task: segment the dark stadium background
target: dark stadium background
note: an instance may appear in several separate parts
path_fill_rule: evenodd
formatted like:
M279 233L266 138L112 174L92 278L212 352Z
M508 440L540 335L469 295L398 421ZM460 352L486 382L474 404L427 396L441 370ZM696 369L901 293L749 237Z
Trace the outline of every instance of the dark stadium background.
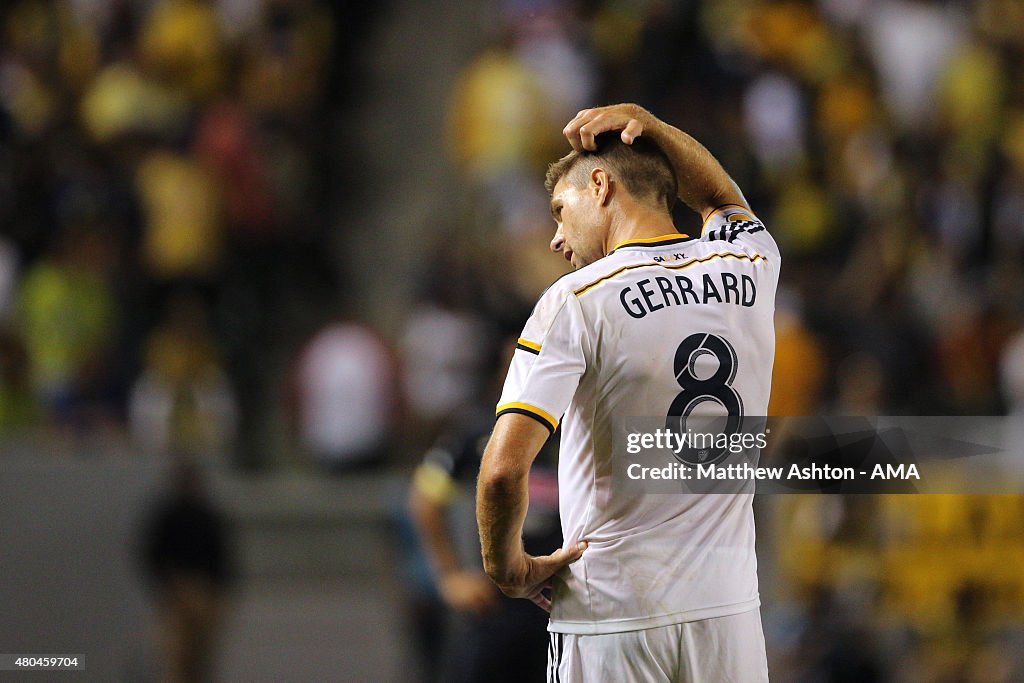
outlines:
M772 410L773 415L1020 415L1024 407L1024 7L1018 0L571 1L567 0L319 2L309 0L21 0L0 12L0 653L83 654L87 668L76 680L157 681L161 630L150 581L157 562L151 520L176 463L194 463L224 530L220 634L211 640L216 680L424 681L410 613L429 585L411 540L405 502L410 473L450 420L493 399L487 380L505 336L516 332L536 297L565 265L545 251L552 229L541 182L546 164L568 150L559 129L582 106L634 100L703 141L733 174L783 249ZM757 500L763 614L773 681L997 683L1024 680L1024 499L1018 496L774 496ZM699 230L697 217L679 212L681 230Z

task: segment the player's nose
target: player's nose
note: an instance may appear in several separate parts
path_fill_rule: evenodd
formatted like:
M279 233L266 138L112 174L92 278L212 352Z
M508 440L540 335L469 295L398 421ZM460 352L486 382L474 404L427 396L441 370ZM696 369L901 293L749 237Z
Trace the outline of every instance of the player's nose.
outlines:
M555 234L553 238L550 243L550 247L553 252L557 252L561 251L564 246L564 238L561 233L560 228Z

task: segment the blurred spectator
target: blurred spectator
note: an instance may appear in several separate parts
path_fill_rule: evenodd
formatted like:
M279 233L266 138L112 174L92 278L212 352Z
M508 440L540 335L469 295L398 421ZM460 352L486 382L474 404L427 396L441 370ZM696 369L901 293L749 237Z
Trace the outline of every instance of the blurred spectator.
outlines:
M845 358L838 366L836 377L837 393L833 414L841 416L875 416L885 414L885 406L887 385L883 367L878 359L866 353L855 353Z
M551 128L557 121L544 99L544 93L535 81L533 72L512 52L502 46L496 46L477 57L464 71L455 90L450 115L450 139L453 160L464 168L469 176L485 183L494 183L508 173L527 167L541 167L550 156L545 154L550 145L538 147L538 141L552 141Z
M573 3L562 0L545 0L522 3L518 0L505 1L505 21L514 26L516 51L523 64L534 72L536 81L543 91L551 114L555 120L569 120L581 109L592 105L597 85L597 75L591 55L582 40L583 23L578 20Z
M1024 416L1024 330L1018 332L1008 340L1002 350L999 369L1000 389L1009 415L1018 416Z
M154 505L145 524L142 539L143 567L155 593L161 621L160 637L164 680L175 683L198 683L214 680L212 667L225 611L228 591L235 571L231 545L232 541L227 518L206 492L201 469L185 460L172 467L169 491Z
M805 159L804 141L805 133L803 128L807 119L802 100L803 96L797 84L787 77L778 73L765 73L758 77L745 93L744 106L747 133L751 141L751 147L766 173L772 175L799 166Z
M1009 86L1004 65L998 52L981 39L975 38L956 49L939 78L938 102L944 127L952 137L949 144L960 155L960 165L980 172L987 149L999 131L1000 115Z
M818 408L823 385L826 358L818 340L804 325L792 304L785 295L778 297L775 323L776 333L776 351L772 380L772 394L769 403L769 414L773 416L803 416L816 414Z
M43 424L44 412L30 383L27 351L22 341L14 332L0 328L0 438L7 439L28 435L32 429L38 428Z
M142 247L145 260L156 280L171 280L191 278L207 279L212 277L223 260L220 200L212 179L199 164L188 157L166 150L154 150L140 164L137 176L138 188L146 221Z
M306 0L292 1L272 0L265 2L261 20L242 41L242 63L238 84L243 100L255 111L272 120L279 119L298 123L308 116L324 94L327 69L334 40L333 31L326 5Z
M939 76L947 65L947 61L963 41L966 23L956 4L925 2L921 0L883 0L874 4L871 11L864 13L862 26L865 43L881 78L882 88L888 107L899 123L912 132L924 132L919 126L927 123L935 111L932 105Z
M479 287L477 279L469 269L449 259L440 258L427 294L407 318L401 339L402 371L406 405L414 417L435 424L454 416L477 399L487 378L486 368L494 345L492 324L482 316L475 298Z
M513 49L517 42L515 25L509 27L503 41L482 52L464 69L455 87L448 115L448 137L451 158L473 184L483 192L484 207L496 206L501 225L508 230L529 221L525 217L546 211L546 199L536 177L552 158L557 158L561 143L556 133L564 123L561 114L566 108L562 100L566 93L550 91L556 87L551 80L543 81L535 68L523 61L523 54ZM564 56L575 55L568 48Z
M109 236L90 226L73 226L62 233L51 254L37 261L27 269L18 295L19 315L27 351L32 384L54 417L81 418L92 409L113 413L105 371L118 323L118 313L110 280L114 247Z
M997 338L992 321L973 301L957 308L950 307L957 313L948 317L939 334L936 346L938 365L947 394L943 399L951 414L990 414L996 411L998 398L991 389L997 384L997 366L1001 340Z
M843 600L837 590L822 586L814 593L808 606L807 621L802 635L803 640L794 658L797 668L803 671L791 680L810 683L881 683L886 680L878 645L871 636L875 626L870 620L870 613L852 600Z
M301 349L294 363L291 412L299 443L307 453L327 469L338 472L353 468L380 465L385 461L394 425L396 403L395 370L391 354L379 336L361 323L342 318L326 325Z
M209 108L200 122L195 141L195 154L212 172L222 190L225 217L229 230L250 236L263 236L271 230L274 220L274 207L268 175L267 160L259 148L259 140L253 119L244 108L226 101Z
M405 387L408 406L422 417L434 420L449 417L465 406L476 393L482 359L481 354L488 346L486 323L469 311L452 310L436 304L426 303L410 316L403 335L403 356L405 360Z
M165 86L149 78L132 62L114 62L104 67L88 87L81 100L81 117L86 130L95 142L108 143L128 134L177 134L184 128L188 112L188 104L184 97Z
M158 0L147 13L142 23L139 39L139 58L158 79L187 94L191 99L204 100L214 93L222 84L225 68L220 27L214 4L197 0Z
M16 247L8 240L0 237L0 323L9 320L14 313L18 271L19 267L19 260Z
M837 216L832 197L820 183L820 179L811 176L806 168L798 167L778 178L780 187L773 219L780 227L777 231L782 243L789 248L789 253L797 257L824 252L836 238Z
M215 343L207 326L205 306L197 295L179 292L169 300L163 321L151 334L146 346L144 370L133 387L130 400L130 426L134 441L144 450L152 453L181 455L225 465L234 440L237 421L236 401L221 364Z
M438 667L442 673L440 680L452 683L514 682L543 679L547 658L547 614L529 601L503 596L482 570L477 533L473 521L472 500L484 448L494 424L493 404L515 345L508 344L485 390L476 392L476 403L451 420L449 428L429 451L415 472L408 501L422 547L432 567L438 593L451 614L449 629ZM524 545L528 554L541 555L561 546L557 485L557 434L549 439L529 471L530 503L524 527Z

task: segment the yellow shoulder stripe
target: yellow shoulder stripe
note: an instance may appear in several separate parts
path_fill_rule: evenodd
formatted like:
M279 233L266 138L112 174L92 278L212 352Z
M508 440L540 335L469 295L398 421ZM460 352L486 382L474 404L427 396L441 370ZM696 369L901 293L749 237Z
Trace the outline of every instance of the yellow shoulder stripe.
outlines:
M540 352L542 345L538 343L520 337L517 341L517 344L537 352Z

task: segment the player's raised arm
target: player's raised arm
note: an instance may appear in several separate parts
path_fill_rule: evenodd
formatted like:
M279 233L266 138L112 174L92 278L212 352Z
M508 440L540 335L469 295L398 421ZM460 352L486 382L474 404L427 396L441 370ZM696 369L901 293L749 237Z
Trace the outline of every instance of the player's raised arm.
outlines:
M740 189L710 152L691 136L659 119L637 104L616 104L608 106L583 110L564 128L563 132L575 150L596 150L595 136L611 131L621 131L621 141L629 144L642 135L654 141L665 152L672 164L677 178L679 198L705 219L716 209L725 205L749 207Z

